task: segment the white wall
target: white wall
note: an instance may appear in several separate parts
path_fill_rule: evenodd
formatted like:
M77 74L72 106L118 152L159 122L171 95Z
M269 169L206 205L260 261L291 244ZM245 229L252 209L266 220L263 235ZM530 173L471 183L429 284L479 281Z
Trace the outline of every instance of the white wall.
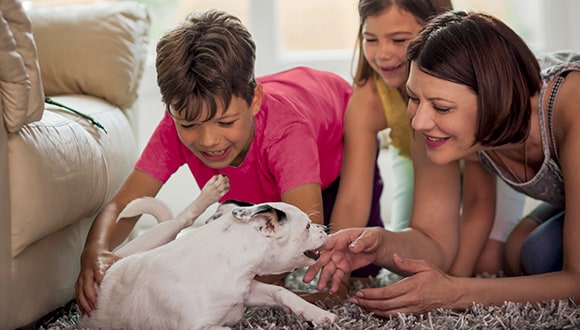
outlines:
M580 20L578 16L580 15L580 0L545 0L546 22L546 49L550 50L567 49L571 49L580 50Z

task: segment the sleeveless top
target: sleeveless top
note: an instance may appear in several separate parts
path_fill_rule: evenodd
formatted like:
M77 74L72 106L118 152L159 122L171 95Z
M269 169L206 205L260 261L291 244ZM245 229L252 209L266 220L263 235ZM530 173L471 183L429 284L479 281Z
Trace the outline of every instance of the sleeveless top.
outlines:
M561 168L559 164L559 156L555 141L552 123L553 107L558 90L568 72L575 70L580 71L580 53L555 53L545 55L539 59L539 63L544 66L551 64L551 66L542 71L543 82L538 103L538 114L542 145L544 156L544 160L540 168L532 178L526 182L516 182L506 176L506 169L497 166L485 151L479 152L480 158L483 164L493 173L497 175L510 186L516 190L529 196L546 202L558 207L564 208L565 204L564 187L564 182ZM546 129L543 105L548 83L557 76L556 81L548 99L547 110L547 116L548 124ZM550 134L551 146L554 151L553 159L551 156L548 141L547 134Z
M380 76L375 75L375 81L387 121L387 125L390 130L389 136L391 140L390 144L398 149L401 156L408 158L410 158L410 121L407 110L407 105L403 99L399 91L386 85Z

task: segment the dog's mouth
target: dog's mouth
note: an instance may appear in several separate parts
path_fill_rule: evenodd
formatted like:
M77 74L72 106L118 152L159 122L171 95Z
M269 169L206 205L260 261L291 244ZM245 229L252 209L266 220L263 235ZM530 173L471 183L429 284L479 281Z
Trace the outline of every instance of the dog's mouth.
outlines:
M304 252L304 254L305 256L314 260L318 260L320 256L320 251L318 250L308 250Z

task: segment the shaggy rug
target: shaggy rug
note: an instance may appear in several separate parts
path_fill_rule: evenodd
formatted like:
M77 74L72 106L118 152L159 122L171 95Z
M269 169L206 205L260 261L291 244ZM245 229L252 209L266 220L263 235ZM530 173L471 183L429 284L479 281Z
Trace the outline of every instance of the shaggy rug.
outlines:
M331 311L338 315L338 321L331 326L322 326L316 327L292 314L287 314L278 308L247 308L244 319L231 328L238 330L255 329L346 329L350 330L395 329L529 329L580 329L580 307L568 300L554 301L548 301L536 304L520 304L507 302L500 306L485 306L478 304L472 304L467 310L460 312L444 309L439 309L423 315L413 315L401 314L388 318L378 317L347 301L338 303L331 300L327 300L318 303L318 305ZM59 310L39 321L34 329L51 329L55 330L76 329L79 313L76 303L71 302ZM396 276L388 274L372 280L365 285L376 286L392 283ZM302 290L311 290L311 288L290 276L287 280L287 286ZM361 288L363 284L357 282L351 288L351 292Z

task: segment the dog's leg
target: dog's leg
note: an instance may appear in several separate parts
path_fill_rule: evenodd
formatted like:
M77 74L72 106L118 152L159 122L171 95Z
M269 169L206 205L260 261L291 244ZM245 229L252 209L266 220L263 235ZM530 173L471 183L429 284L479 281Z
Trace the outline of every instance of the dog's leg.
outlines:
M263 283L252 279L252 281L249 294L245 303L249 306L275 306L282 307L287 312L292 312L301 317L318 325L334 323L337 319L337 315L322 309L306 301L284 287Z
M195 219L201 215L211 204L218 202L221 197L229 190L229 182L228 178L222 175L216 175L210 179L201 191L200 195L182 212L173 220L164 221L156 225L147 231L118 249L114 252L119 256L124 257L139 252L146 251L165 244L173 240L182 229L191 225ZM154 199L153 203L158 201Z
M224 175L214 175L203 187L199 196L187 207L183 211L179 213L175 219L182 224L183 228L191 226L196 219L211 205L219 201L220 198L224 196L229 189L229 179Z

